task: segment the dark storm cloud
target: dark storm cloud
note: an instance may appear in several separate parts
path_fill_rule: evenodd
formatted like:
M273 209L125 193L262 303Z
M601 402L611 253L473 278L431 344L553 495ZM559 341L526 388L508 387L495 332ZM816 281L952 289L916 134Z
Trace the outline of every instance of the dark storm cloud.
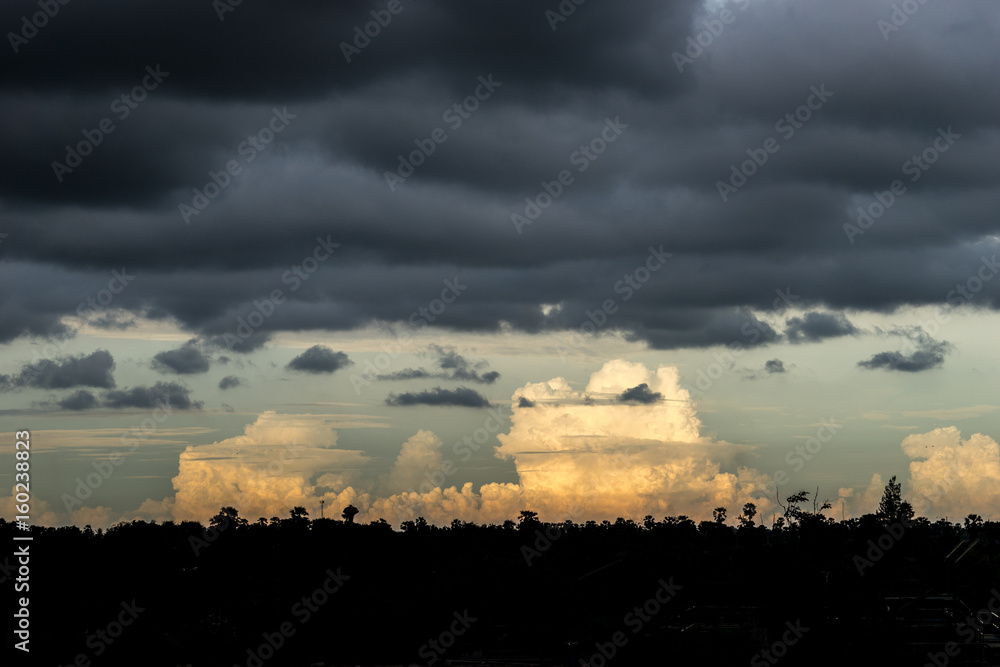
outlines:
M385 401L388 406L410 406L419 405L442 406L477 407L491 407L488 399L474 390L466 387L460 387L456 389L446 389L439 387L419 392L396 394L390 394Z
M784 334L791 343L814 342L829 338L856 334L860 331L841 313L808 312L801 317L795 317L787 319Z
M783 336L751 313L771 310L776 290L790 286L803 310L886 312L904 305L940 304L997 253L1000 164L996 159L1000 92L991 84L1000 47L993 32L1000 6L968 0L928 4L886 40L876 24L892 11L883 3L789 0L730 4L736 19L679 73L673 57L702 26L701 2L584 3L553 31L544 13L558 2L402 2L403 10L347 64L341 47L379 6L332 2L242 3L220 21L211 2L152 0L138 12L121 0L67 4L27 43L7 50L1 71L0 214L6 235L0 251L0 342L67 332L59 320L108 287L108 272L126 266L137 278L113 298L112 308L172 321L218 349L250 354L281 331L346 330L380 322L405 322L433 303L456 277L464 286L442 312L420 322L466 332L578 330L611 298L617 309L600 328L661 348L777 343ZM60 183L52 169L106 117L115 126ZM448 135L393 193L385 180L437 127ZM723 202L719 190L771 137L781 146ZM574 178L518 235L510 215L524 215L564 169ZM648 247L661 245L675 256L625 299L620 280L641 278ZM296 277L321 236L341 244L342 251L304 279ZM797 341L824 340L845 327L804 316L791 332ZM178 211L213 179L226 184L187 225ZM895 179L906 187L858 236L844 231L887 195ZM38 4L19 0L0 5L0 24L16 30ZM250 155L248 137L266 129L276 110L289 116L287 127ZM969 305L1000 308L1000 279L977 288ZM625 127L612 143L600 138L615 118ZM120 100L147 81L133 109ZM500 83L483 100L479 76ZM816 109L814 88L832 93ZM599 138L597 159L581 157ZM264 303L279 289L283 303ZM225 175L231 160L240 173Z
M342 352L336 352L327 346L315 345L291 360L286 367L287 369L315 374L329 374L354 363Z
M618 401L624 403L629 403L650 404L658 402L663 399L663 394L659 392L653 392L645 382L637 386L627 389L618 396Z
M0 392L20 388L61 389L84 386L104 388L113 388L116 384L112 373L116 365L111 354L105 350L98 350L88 355L72 356L55 360L43 359L25 365L17 375L12 376L0 375Z
M471 4L458 0L445 0L430 6L406 0L396 16L384 13L385 4L337 3L303 0L282 4L246 4L220 15L212 4L193 0L155 1L144 3L143 12L134 12L125 0L112 0L98 7L85 4L60 7L59 15L17 52L17 67L4 69L0 82L9 89L84 92L133 87L144 66L162 63L176 81L174 94L189 98L248 101L279 97L292 100L312 99L384 78L408 78L427 71L460 80L462 74L479 75L501 64L514 76L542 86L561 75L569 86L645 88L652 92L680 87L679 79L664 76L658 58L638 62L633 52L641 48L668 59L672 40L684 41L690 11L698 2L685 0L665 6L652 0L639 0L626 6L589 5L581 8L554 33L544 12L558 4L519 0ZM341 43L356 41L355 29L373 21L372 9L390 20L361 52L348 63ZM5 2L0 13L0 24L13 27L39 9L34 1ZM240 58L225 58L226 68L205 66L235 52ZM511 42L516 38L517 50L511 53ZM79 54L77 58L64 58L65 53ZM76 28L86 25L87 35Z
M137 408L150 409L160 407L163 403L173 408L182 410L193 409L200 409L204 403L200 401L192 401L190 397L190 390L182 385L171 382L158 382L151 386L137 386L126 389L106 392L103 397L102 406L116 409L127 408Z
M378 375L377 380L393 381L431 378L473 382L483 384L491 384L500 378L500 373L496 371L479 372L489 366L485 360L471 361L456 352L453 347L444 347L432 344L429 348L430 354L437 356L437 363L443 372L432 373L423 368L411 369L405 369L391 373Z
M226 376L220 380L219 385L218 384L220 390L226 390L242 385L242 379L236 376Z
M904 372L920 372L941 367L944 362L946 354L952 350L953 346L946 341L938 341L934 339L919 328L914 328L905 330L896 330L891 333L907 337L908 344L902 351L887 351L875 354L869 359L858 362L857 366L871 370L877 369L892 370Z
M172 350L162 352L155 355L153 361L153 368L160 372L179 374L198 374L207 372L210 368L210 360L196 346L196 341L190 341L182 347Z
M773 359L765 362L764 370L770 374L779 374L786 373L787 371L782 360L778 359Z

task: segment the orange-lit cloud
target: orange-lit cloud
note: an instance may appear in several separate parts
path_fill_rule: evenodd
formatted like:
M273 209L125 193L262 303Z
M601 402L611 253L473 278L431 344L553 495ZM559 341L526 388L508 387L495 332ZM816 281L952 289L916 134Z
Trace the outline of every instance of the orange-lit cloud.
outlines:
M361 511L360 522L384 518L394 525L421 516L440 525L455 519L493 523L516 517L521 509L531 509L548 521L657 517L685 514L699 520L710 517L714 507L728 507L732 520L746 502L755 502L762 517L773 511L769 476L739 463L749 449L701 436L701 425L688 392L681 388L677 368L668 365L651 370L641 364L618 360L609 362L592 375L586 387L578 391L562 378L524 385L512 394L510 432L498 434L497 457L514 461L519 483L489 483L477 488L461 481L461 468L446 470L451 464L438 436L423 429L404 442L389 472L378 475L363 452L340 450L328 416L263 413L242 435L204 446L189 447L181 454L174 498L147 501L134 513L134 517L204 521L225 505L236 506L245 518L286 516L292 506L304 506L314 513L321 499L327 502L328 516L338 516L342 507L354 503ZM444 470L449 484L433 487L426 481Z
M173 481L176 496L158 502L149 500L134 514L139 517L150 515L154 518L168 514L172 519L204 521L224 506L236 506L245 518L252 520L258 517L287 516L289 509L295 506L316 507L320 498L328 498L336 508L341 495L353 502L358 499L354 490L322 491L323 485L358 479L370 460L361 451L336 449L337 436L330 426L330 417L322 415L285 415L265 411L254 423L247 426L243 435L202 446L188 447L180 456L179 472Z
M972 513L977 513L988 519L1000 518L1000 446L994 439L982 434L974 434L962 441L960 429L953 427L935 429L928 433L911 435L904 439L901 446L905 454L913 460L910 464L909 492L905 494L918 515L948 516L953 521Z
M492 524L516 517L521 509L532 509L546 521L605 519L686 514L698 520L708 518L715 507L727 507L731 522L746 501L757 503L760 517L769 517L777 509L768 492L769 476L737 463L745 448L700 436L701 424L673 366L650 371L641 365L614 360L595 373L584 390L575 390L562 378L527 384L513 392L510 431L498 435L497 457L513 459L520 482L484 484L478 489L461 479L461 469L447 458L441 439L424 429L405 440L389 472L377 475L363 452L337 449L330 416L264 413L239 436L182 452L179 473L173 480L176 496L159 500L147 499L137 510L117 518L108 507L82 507L67 518L39 500L33 506L33 524L56 525L69 519L77 525L105 526L120 519L195 520L204 522L224 505L237 506L245 518L287 516L291 506L306 506L314 515L321 499L326 502L327 516L337 517L348 503L360 508L359 522L385 518L393 525L422 516L432 523L446 524L454 518ZM984 434L975 434L964 440L956 426L905 437L901 448L912 460L903 493L918 515L959 519L972 512L1000 519L1000 444ZM838 497L848 517L875 512L886 482L877 472L863 489L839 488ZM645 383L658 400L642 404L621 402L622 392ZM443 469L455 485L433 487L427 482ZM13 515L13 496L0 499L0 511Z
M738 511L746 501L754 501L762 512L770 510L771 502L767 497L768 477L758 471L735 464L743 448L701 437L700 425L688 392L680 387L678 369L666 365L652 372L642 364L616 360L594 373L584 391L576 391L563 378L528 384L514 392L510 433L498 435L497 457L514 459L520 484L486 484L476 494L470 485L421 493L415 491L376 501L368 514L393 520L411 518L418 513L439 524L454 518L481 521L498 521L516 516L520 509L536 510L543 520L560 521L568 518L578 521L629 516L639 519L650 513L659 519L668 514L686 514L699 518L710 517L712 509L721 506ZM645 395L660 395L650 402L624 402L623 393L646 383Z

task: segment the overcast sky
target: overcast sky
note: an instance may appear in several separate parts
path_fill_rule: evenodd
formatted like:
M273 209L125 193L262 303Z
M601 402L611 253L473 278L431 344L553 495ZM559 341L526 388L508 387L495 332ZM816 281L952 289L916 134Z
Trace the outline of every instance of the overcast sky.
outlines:
M996 86L1000 8L993 3L790 0L586 2L254 2L160 1L48 4L3 2L0 151L0 432L30 429L36 521L104 525L123 519L204 519L225 503L251 517L356 504L362 518L499 521L529 507L550 520L681 514L705 517L722 504L734 515L749 500L771 513L775 494L819 487L841 516L873 511L885 480L897 474L916 506L931 516L1000 515L1000 412L997 350L1000 230L1000 93Z

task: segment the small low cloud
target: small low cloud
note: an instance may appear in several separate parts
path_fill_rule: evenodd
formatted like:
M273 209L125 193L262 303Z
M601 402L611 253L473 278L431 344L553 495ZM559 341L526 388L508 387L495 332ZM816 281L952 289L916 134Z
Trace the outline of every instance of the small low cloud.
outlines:
M207 372L210 368L210 361L196 345L196 340L190 340L182 347L156 354L153 359L153 368L162 373L187 374L198 374Z
M226 376L220 380L219 385L218 384L220 390L227 390L242 385L242 379L236 376Z
M420 379L440 379L489 384L496 382L502 376L496 371L480 372L490 365L484 360L472 361L457 353L453 347L444 347L437 345L429 345L429 353L436 356L436 362L441 370L437 372L430 372L423 368L405 369L387 374L378 375L376 379L384 381L396 381Z
M315 374L329 374L353 364L346 354L342 352L337 352L324 345L315 345L291 360L285 368L290 370Z
M100 402L96 396L89 391L85 390L78 390L78 391L63 399L58 402L59 407L66 410L72 410L76 411L93 409L99 407Z
M907 372L921 372L937 368L943 365L946 356L953 346L946 341L939 341L934 339L919 327L907 329L896 329L889 333L906 337L910 343L908 347L901 351L886 351L875 354L869 359L858 362L857 366L871 370L880 369Z
M778 359L772 359L765 362L764 371L770 374L778 374L787 373L787 370L782 360Z
M111 354L105 350L98 350L88 355L73 356L57 359L43 359L25 365L16 376L0 375L0 391L8 391L21 388L62 389L81 387L115 388L113 373L115 362Z
M377 380L394 381L401 381L419 379L425 379L439 377L422 368L411 368L377 376Z
M168 404L171 408L183 410L192 409L200 409L204 403L200 401L192 401L190 397L190 390L182 385L171 382L158 382L150 387L138 386L122 390L106 392L104 396L103 406L113 408L135 408L152 409L158 407L163 403Z
M272 339L272 334L268 332L255 331L245 338L238 337L231 333L207 336L201 339L205 344L219 349L229 350L227 351L240 354L249 354L261 348Z
M789 318L786 322L785 335L789 342L795 343L814 342L832 338L858 334L860 330L848 320L846 316L841 313L808 312L802 317Z
M535 407L535 402L523 396L519 397L518 408L531 408Z
M88 324L98 329L123 331L137 326L136 318L124 311L113 311L104 314L99 317L89 320Z
M619 402L626 403L653 404L663 399L663 394L659 392L653 392L649 387L647 383L643 383L628 389L621 393L618 398Z
M490 403L486 397L472 389L465 387L460 387L456 389L446 389L438 387L432 389L419 392L396 394L390 394L385 403L391 406L411 406L418 405L439 406L478 407L490 407Z

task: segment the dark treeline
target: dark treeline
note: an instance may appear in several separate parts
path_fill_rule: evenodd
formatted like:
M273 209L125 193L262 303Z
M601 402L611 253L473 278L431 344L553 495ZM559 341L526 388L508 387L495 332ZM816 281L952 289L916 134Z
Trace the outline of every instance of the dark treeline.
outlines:
M500 525L478 525L457 520L443 528L419 519L394 528L384 521L354 523L355 508L345 508L344 520L310 519L304 508L293 508L289 517L246 521L235 508L224 508L209 522L121 523L107 530L32 527L30 591L31 603L31 665L297 665L452 664L650 665L654 664L785 665L847 664L856 665L994 664L988 646L1000 606L1000 524L971 515L959 523L915 517L892 480L877 513L837 522L805 492L787 498L780 519L765 527L749 503L732 522L720 507L713 521L696 522L686 516L548 525L530 511ZM15 557L1 571L9 591L18 573ZM0 519L0 532L8 545L19 530Z

